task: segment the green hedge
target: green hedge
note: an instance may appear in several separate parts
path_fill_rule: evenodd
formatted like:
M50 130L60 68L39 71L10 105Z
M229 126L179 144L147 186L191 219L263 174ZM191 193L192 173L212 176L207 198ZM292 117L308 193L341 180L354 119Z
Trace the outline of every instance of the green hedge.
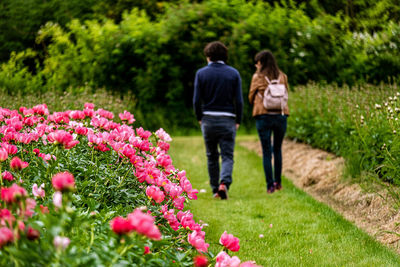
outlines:
M19 92L32 93L83 87L104 88L119 93L122 97L129 91L137 98L136 114L144 118L144 126L150 128L163 127L170 131L195 128L196 123L192 110L193 81L196 70L206 64L202 52L206 43L219 39L228 45L230 54L229 63L240 71L243 81L243 93L246 100L251 77L254 69L253 56L262 49L268 48L276 55L280 68L288 74L291 85L306 83L310 80L330 83L351 84L362 82L376 82L399 76L400 70L400 59L397 47L400 46L400 25L390 22L384 30L372 35L365 33L351 33L349 21L343 15L322 15L313 19L308 16L306 11L292 4L272 5L262 2L248 2L241 0L227 1L208 0L200 3L184 2L177 6L165 6L165 12L154 20L137 8L124 14L119 24L110 19L81 21L73 19L65 29L55 23L48 23L40 29L36 42L45 49L44 55L29 50L13 54L10 60L1 66L0 77L0 91L11 93ZM250 127L250 105L245 105L244 125Z

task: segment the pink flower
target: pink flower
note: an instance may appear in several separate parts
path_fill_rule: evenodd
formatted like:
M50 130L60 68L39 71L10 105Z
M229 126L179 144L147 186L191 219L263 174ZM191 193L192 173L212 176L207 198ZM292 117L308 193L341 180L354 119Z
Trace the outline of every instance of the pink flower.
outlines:
M215 267L239 267L240 265L240 260L237 256L233 256L232 259L226 252L222 251L217 255L216 259L216 263Z
M47 137L48 141L56 145L59 144L63 145L65 149L69 149L75 146L80 142L76 140L75 141L71 134L63 130L56 130L48 135Z
M39 231L35 229L30 226L28 226L27 234L27 238L32 241L38 239L40 237L40 233Z
M207 252L209 245L207 242L206 244L204 239L205 233L202 231L194 231L190 234L188 234L188 241L192 246L196 248L198 252Z
M140 234L144 235L151 239L156 240L160 240L161 238L161 234L158 228L154 224L154 218L150 215L144 213L139 209L135 209L132 213L128 214L127 218L136 232Z
M85 109L94 109L95 105L92 103L85 103L84 106Z
M182 210L183 210L184 207L185 197L181 196L173 200L174 205L177 209Z
M32 108L33 111L38 114L43 116L44 115L49 115L49 112L46 104L39 104L41 105L37 105Z
M149 254L151 253L150 248L147 246L145 246L144 249L144 255Z
M25 217L28 218L32 217L33 213L34 215L34 210L36 206L36 201L34 199L28 198L27 197L25 204L26 208L25 206Z
M62 207L62 193L60 191L56 191L53 195L53 203L55 207L60 208ZM46 213L44 212L43 211L42 209L42 212L43 213Z
M235 238L232 234L227 234L227 233L225 230L224 232L221 236L220 241L219 239L220 244L224 246L228 249L234 252L239 250L240 249L239 240L236 236Z
M54 188L58 191L73 191L75 187L75 183L74 178L72 174L66 171L57 174L53 176L52 180L52 184Z
M169 134L165 132L166 131L162 128L161 128L155 132L156 136L162 140L162 141L167 142L168 142L172 141L172 139Z
M45 196L44 186L45 186L43 182L40 186L40 187L35 183L32 188L32 193L35 197L39 197L43 199Z
M12 230L6 227L2 227L1 229L0 227L0 248L8 243L12 242L14 238Z
M0 162L2 162L6 160L7 160L8 156L8 153L6 149L2 148L0 148Z
M19 199L20 197L24 197L28 195L27 194L26 190L22 187L18 186L17 184L13 184L11 187L7 188L1 188L1 199L6 202L8 203L12 203Z
M14 180L14 179L13 175L9 172L7 171L5 171L1 174L3 179L6 180L10 181Z
M164 200L165 196L163 192L164 191L161 191L159 187L155 186L151 186L146 189L146 193L148 197L153 199L156 203L160 203Z
M10 156L10 154L13 155L17 153L18 151L18 150L17 146L6 143L4 143L3 142L2 147L6 149L7 152Z
M202 255L198 255L193 258L194 266L197 267L204 267L208 266L208 258L206 256Z
M130 113L125 110L124 113L120 113L119 116L119 118L123 121L127 121L128 124L131 124L136 121L135 120L133 114Z
M56 236L53 241L54 246L58 249L61 250L61 249L63 250L67 248L70 243L70 239L66 237Z
M41 205L40 206L40 210L42 214L46 214L50 212L49 211L48 207ZM61 198L62 200L62 196L61 194Z
M20 170L25 168L28 167L29 164L27 162L23 162L19 157L15 157L10 161L10 165L11 169L16 170Z
M75 111L71 111L69 115L72 119L78 120L82 120L85 119L85 113L83 111L77 110L73 110Z
M119 235L127 234L131 232L133 229L132 225L131 224L128 220L124 218L119 216L120 217L116 217L110 221L110 226L113 232Z
M85 135L85 137L88 133L88 129L85 127L79 127L79 126L75 128L75 132L79 135Z

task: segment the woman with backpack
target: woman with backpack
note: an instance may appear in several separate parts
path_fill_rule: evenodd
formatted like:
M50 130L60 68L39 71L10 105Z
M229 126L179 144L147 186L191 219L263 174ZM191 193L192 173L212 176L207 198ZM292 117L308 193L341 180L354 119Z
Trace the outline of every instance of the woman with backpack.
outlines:
M253 107L252 115L256 121L256 126L262 146L263 156L263 164L267 185L267 193L271 194L276 190L282 189L281 183L282 163L282 155L281 148L287 125L287 118L289 111L287 103L288 95L288 82L286 74L281 71L278 66L275 58L270 51L265 50L258 53L255 57L256 67L257 69L252 78L249 94L249 100ZM272 157L271 138L271 133L273 133L274 175L273 174L271 161Z

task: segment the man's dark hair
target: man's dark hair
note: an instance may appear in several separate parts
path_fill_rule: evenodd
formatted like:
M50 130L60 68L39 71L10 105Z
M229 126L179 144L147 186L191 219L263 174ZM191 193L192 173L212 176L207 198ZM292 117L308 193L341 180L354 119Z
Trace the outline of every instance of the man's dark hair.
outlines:
M228 50L226 46L221 42L217 41L215 41L207 44L204 49L204 54L205 56L210 58L210 60L215 62L220 60L226 62L228 58Z

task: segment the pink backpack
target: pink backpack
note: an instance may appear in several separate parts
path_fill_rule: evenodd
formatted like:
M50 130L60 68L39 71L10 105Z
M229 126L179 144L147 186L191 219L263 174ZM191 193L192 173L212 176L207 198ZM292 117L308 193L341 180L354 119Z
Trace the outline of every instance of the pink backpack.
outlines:
M267 110L274 111L280 110L282 115L284 114L284 109L287 104L288 100L288 92L286 87L285 84L283 84L279 83L280 77L280 76L275 80L270 81L266 75L265 78L266 79L268 83L268 87L266 88L264 92L264 96L262 97L260 93L259 92L259 96L263 98L263 103L264 106Z

